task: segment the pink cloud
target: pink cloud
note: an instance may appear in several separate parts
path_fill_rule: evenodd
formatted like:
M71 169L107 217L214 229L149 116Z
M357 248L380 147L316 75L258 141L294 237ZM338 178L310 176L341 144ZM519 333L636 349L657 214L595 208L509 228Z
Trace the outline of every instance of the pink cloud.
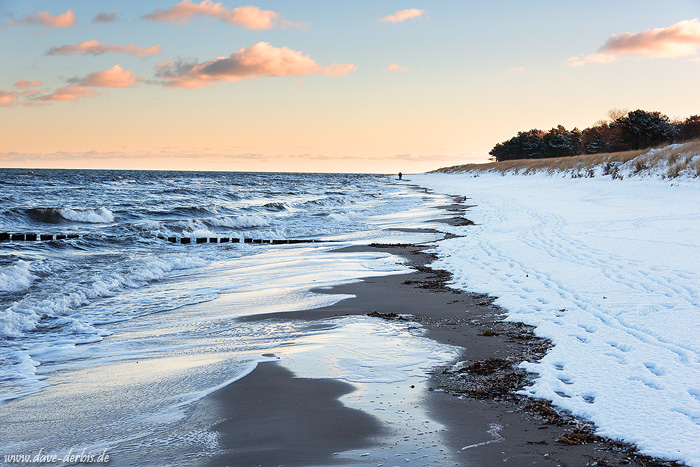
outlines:
M4 25L4 27L13 26L18 26L35 25L60 28L72 27L75 23L75 16L72 10L70 9L65 12L56 16L44 11L40 11L34 14L29 14L25 16L23 20L13 21Z
M247 29L258 30L270 29L279 24L283 27L295 27L306 28L306 23L293 23L283 19L279 13L268 10L263 10L258 7L249 5L228 10L222 3L216 3L210 0L204 0L200 3L194 3L190 0L183 0L167 10L158 8L152 13L144 16L144 18L157 21L164 21L180 23L185 23L197 16L203 16L217 19L232 24L238 24Z
M0 106L22 105L26 106L45 105L52 102L69 101L77 101L83 98L107 95L108 91L98 91L91 88L115 88L134 87L137 82L144 78L135 77L131 71L125 70L119 65L115 65L114 67L87 75L83 78L76 78L69 80L69 85L59 88L52 92L43 91L26 88L37 87L44 84L40 81L21 80L15 83L15 87L24 91L0 91Z
M81 86L115 88L132 87L137 82L142 80L142 78L135 77L132 72L128 70L124 70L121 66L117 64L112 68L91 74L77 81Z
M329 76L338 77L346 74L356 69L356 65L348 64L334 64L325 67L321 66L307 55L286 47L276 48L265 42L260 42L247 48L240 49L227 57L219 57L200 64L172 60L158 64L157 75L165 80L165 86L188 88L199 88L212 85L217 82L229 82L275 76L302 76L312 74L323 74Z
M409 19L417 18L423 15L424 10L420 9L403 9L405 10L400 10L392 14L379 19L378 21L395 23L402 22Z
M26 89L30 87L37 87L42 85L44 83L41 81L37 81L21 80L16 82L14 86L19 89Z
M12 105L17 101L18 93L15 91L8 91L0 90L0 106L8 106Z
M578 56L570 57L567 62L569 66L580 66L592 63L609 63L618 61L623 56L630 55L642 58L680 58L687 57L697 54L700 49L700 17L690 20L684 20L666 28L657 28L641 32L627 33L611 36L597 52L584 56Z
M38 81L20 80L15 83L14 87L23 91L8 91L0 90L0 106L10 107L16 105L31 105L33 96L39 95L40 91L32 89L28 89L26 88L40 86L44 83Z
M79 99L86 97L93 97L99 94L96 90L84 87L85 86L66 86L59 89L50 94L39 97L38 99L42 101L76 101Z
M24 97L28 97L40 95L41 93L41 91L32 89L26 89L28 90L23 90L20 94Z
M66 45L49 49L47 55L91 54L98 55L108 52L123 53L129 53L138 56L152 55L161 53L161 45L156 45L144 48L139 47L132 43L123 46L102 44L96 40L88 40L75 45Z
M401 72L408 71L411 69L410 68L406 66L402 66L394 63L390 63L386 68L382 69L383 72Z

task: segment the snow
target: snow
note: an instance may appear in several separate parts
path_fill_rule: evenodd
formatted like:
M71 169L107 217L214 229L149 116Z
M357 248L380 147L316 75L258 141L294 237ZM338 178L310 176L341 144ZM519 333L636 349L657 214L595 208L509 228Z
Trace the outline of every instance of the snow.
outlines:
M538 335L551 339L555 345L541 361L521 365L538 376L524 394L553 401L556 405L595 423L598 434L636 444L644 454L681 461L693 467L700 466L700 201L700 179L663 180L659 177L619 180L603 177L586 179L544 175L503 175L483 172L479 174L428 174L412 176L411 182L439 193L466 196L465 205L474 205L464 215L478 225L459 227L436 224L431 227L462 236L441 241L436 248L440 259L433 266L453 272L455 286L467 291L492 294L507 312L508 319L534 325Z

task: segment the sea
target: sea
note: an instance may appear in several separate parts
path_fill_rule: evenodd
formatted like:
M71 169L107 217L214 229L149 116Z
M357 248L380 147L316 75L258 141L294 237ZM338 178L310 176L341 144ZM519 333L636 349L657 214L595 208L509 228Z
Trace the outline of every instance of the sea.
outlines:
M152 171L0 169L0 234L6 234L0 242L0 421L0 456L56 454L59 460L67 453L111 454L112 465L174 465L203 465L219 451L213 420L194 420L191 414L198 402L211 393L248 375L260 362L276 360L301 377L341 379L359 388L343 400L346 405L366 410L397 428L391 451L370 453L382 457L416 448L409 438L420 432L424 458L438 459L442 444L437 423L426 429L430 416L422 412L416 393L395 392L394 409L371 406L389 386L425 385L430 368L454 359L456 350L426 339L418 327L366 317L345 317L314 322L286 319L241 320L246 316L320 308L353 296L318 292L373 276L410 272L403 258L378 251L341 252L340 247L378 243L426 243L441 239L439 234L416 230L444 214L440 207L447 201L387 175ZM346 453L365 462L369 452ZM20 458L4 458L9 465Z

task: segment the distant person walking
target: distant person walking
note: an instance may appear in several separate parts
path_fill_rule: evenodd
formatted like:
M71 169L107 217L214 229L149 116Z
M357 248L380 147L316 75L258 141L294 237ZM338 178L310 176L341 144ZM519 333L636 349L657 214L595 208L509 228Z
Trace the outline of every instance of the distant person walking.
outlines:
M401 180L402 180L402 174L400 171L398 174L398 179Z

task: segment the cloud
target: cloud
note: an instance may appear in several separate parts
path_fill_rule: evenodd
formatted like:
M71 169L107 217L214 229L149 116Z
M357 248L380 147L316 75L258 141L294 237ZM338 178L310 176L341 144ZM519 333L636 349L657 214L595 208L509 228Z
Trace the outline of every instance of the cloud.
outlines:
M14 86L19 89L26 89L30 87L37 87L42 85L44 83L41 81L37 81L21 80L16 82Z
M81 98L88 97L94 97L100 94L98 91L82 86L67 86L58 89L51 94L39 96L37 99L44 102L57 101L76 101Z
M392 14L379 19L378 21L395 23L402 22L408 19L418 18L424 14L424 10L420 9L403 9L405 10L400 10Z
M207 163L212 168L230 167L219 165L233 162L256 161L267 164L279 171L279 164L284 162L313 161L320 163L327 161L361 162L367 164L384 162L401 163L424 162L449 162L462 161L471 154L442 155L436 154L403 154L384 156L340 155L329 155L321 153L252 153L239 152L233 148L224 149L204 148L194 148L184 149L176 147L161 147L148 150L136 149L67 151L37 152L20 152L16 151L0 152L0 162L26 167L28 163L34 164L49 164L56 167L56 162L80 162L82 166L111 162L122 163L126 161L150 162L157 163L157 168L167 164L171 167L176 163L189 169L196 163L199 167ZM333 167L321 164L315 167L326 169Z
M298 27L305 30L309 23L295 23L285 20L279 13L268 10L263 10L258 7L250 5L228 10L222 3L216 3L210 0L204 0L200 3L194 3L190 0L183 0L167 10L158 8L152 13L144 16L145 19L157 21L165 21L179 23L185 23L197 16L203 16L217 19L232 24L237 24L247 29L256 30L263 30L270 29L278 25L282 27Z
M584 56L575 56L568 59L567 64L574 67L594 63L612 63L627 55L636 56L640 58L680 58L694 56L700 49L700 17L690 20L684 20L666 28L657 28L641 32L627 33L617 35L613 34L597 52Z
M132 72L128 70L125 70L118 64L109 69L87 75L87 76L81 79L71 81L82 86L93 87L115 88L134 87L135 83L142 80L141 78L133 76Z
M28 25L35 25L60 28L72 27L75 23L75 16L72 10L70 9L59 15L54 16L49 13L44 11L40 11L34 14L29 14L25 16L23 20L16 20L5 24L4 27L15 26L22 27Z
M457 159L461 156L455 155L447 155L437 154L429 155L423 154L419 155L411 154L396 154L398 155L389 156L382 159L392 159L406 161L448 161Z
M19 94L15 91L8 91L0 90L0 106L8 106L13 105L17 100Z
M102 44L96 40L88 40L75 45L65 45L58 47L53 47L47 51L47 55L57 55L86 54L99 55L107 52L124 53L129 53L138 56L152 55L161 53L161 45L156 45L144 48L139 47L132 43L124 46Z
M24 91L0 91L0 106L10 106L19 105L26 106L45 105L52 102L77 101L83 98L107 95L108 91L99 91L92 88L114 88L135 87L135 83L143 80L143 78L135 77L131 71L125 70L118 64L111 68L90 74L82 78L75 78L68 80L68 85L52 91L43 91L26 88L44 85L41 81L20 80L15 83L15 87Z
M382 69L383 72L401 72L408 71L411 69L410 68L406 66L402 66L394 63L390 63L386 68Z
M108 12L101 12L94 17L91 21L93 23L98 23L105 24L109 23L116 22L116 11L112 11Z
M619 60L619 56L611 54L599 53L595 53L585 56L573 56L567 59L567 66L577 67L585 65L592 63L610 63L615 62Z
M150 159L168 162L174 159L200 159L204 157L224 162L228 160L248 160L275 161L296 156L255 153L231 153L218 151L206 148L202 149L184 150L177 148L170 148L164 147L147 152L135 150L129 151L122 150L118 151L110 151L92 150L73 152L66 151L44 152L33 152L29 153L12 151L6 152L0 152L0 161L32 161L36 162L60 160L64 161L81 160L136 160L141 161Z
M356 65L348 64L333 64L326 67L322 67L307 55L286 47L274 47L266 42L260 42L247 48L240 49L227 57L219 57L200 64L184 62L180 60L163 62L157 65L157 76L163 79L166 86L188 88L199 88L212 85L217 82L229 82L275 76L302 76L312 74L322 74L335 77L344 75L356 69Z
M10 107L16 105L30 105L31 103L30 99L39 94L40 94L40 91L26 88L42 86L43 82L39 81L20 80L15 83L14 87L23 91L10 91L0 90L0 106Z

